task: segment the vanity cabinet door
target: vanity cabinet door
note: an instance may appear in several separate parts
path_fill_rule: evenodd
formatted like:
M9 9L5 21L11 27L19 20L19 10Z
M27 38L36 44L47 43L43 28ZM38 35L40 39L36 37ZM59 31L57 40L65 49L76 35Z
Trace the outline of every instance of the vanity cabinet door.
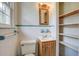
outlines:
M46 54L46 42L42 42L42 56L45 56Z
M56 41L51 41L41 42L40 40L39 44L40 42L39 46L40 50L39 48L39 52L40 54L38 55L43 56L55 56L56 52Z
M52 41L54 42L50 42L51 47L50 50L51 51L50 54L51 56L55 56L56 54L56 41Z

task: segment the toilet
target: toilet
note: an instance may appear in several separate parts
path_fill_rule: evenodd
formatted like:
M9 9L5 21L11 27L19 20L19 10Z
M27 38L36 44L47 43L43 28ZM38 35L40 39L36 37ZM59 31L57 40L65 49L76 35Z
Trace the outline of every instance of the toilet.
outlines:
M36 41L34 40L29 40L25 41L21 41L21 55L24 56L35 56L35 49Z

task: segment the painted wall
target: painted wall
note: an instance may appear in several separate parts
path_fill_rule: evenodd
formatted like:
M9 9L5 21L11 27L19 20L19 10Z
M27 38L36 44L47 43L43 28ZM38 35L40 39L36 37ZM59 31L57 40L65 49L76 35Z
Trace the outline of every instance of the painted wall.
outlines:
M7 29L9 27L5 25L6 26L6 29L0 29L0 35L5 35L6 37L5 40L0 40L0 56L14 56L17 55L17 47L19 47L17 46L17 32L16 35L13 35L13 34L15 34L14 31L15 29ZM12 12L12 15L13 16L11 20L12 21L12 26L11 27L16 27L14 26L17 23L17 14L15 14L17 10L17 8L16 8L16 4L13 3L11 3L12 4L12 10L13 12ZM1 28L1 26L3 27L3 25L0 24L0 28ZM14 15L16 15L14 16ZM15 7L15 8L14 7ZM16 17L15 16L16 16ZM10 36L9 35L10 35ZM11 36L12 35L12 36ZM9 37L8 37L9 36Z
M53 27L19 27L19 39L22 40L27 40L25 41L30 40L34 40L32 41L36 40L35 41L40 37L42 36L41 31L43 29L49 29L51 32L52 39L56 39L56 3L55 2L53 3L48 3L51 4L51 10L49 15L50 15L49 21L49 25L53 25ZM25 2L27 3L23 2L22 3L18 3L19 7L18 5L19 17L18 23L19 22L18 24L23 25L39 25L39 16L38 3L32 2ZM32 48L35 49L35 47Z
M41 33L41 29L50 29L50 30L52 33L52 38L55 39L56 39L56 3L51 3L52 7L52 9L50 13L49 24L49 25L53 25L53 27L24 27L20 28L20 32L19 36L20 34L20 39L23 40L34 40L38 39L39 35L40 37L41 35L40 31ZM33 2L24 3L26 2L22 3L19 3L19 14L20 12L19 17L19 24L22 25L39 25L39 12L37 3ZM54 34L54 35L53 36L53 34Z

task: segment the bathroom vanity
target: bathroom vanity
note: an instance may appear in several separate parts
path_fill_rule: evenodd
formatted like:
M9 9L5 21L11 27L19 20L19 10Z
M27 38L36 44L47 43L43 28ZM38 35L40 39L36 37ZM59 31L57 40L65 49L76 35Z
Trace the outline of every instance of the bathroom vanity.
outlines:
M48 39L41 39L40 41L39 39L38 48L38 55L41 56L55 56L56 54L56 40Z

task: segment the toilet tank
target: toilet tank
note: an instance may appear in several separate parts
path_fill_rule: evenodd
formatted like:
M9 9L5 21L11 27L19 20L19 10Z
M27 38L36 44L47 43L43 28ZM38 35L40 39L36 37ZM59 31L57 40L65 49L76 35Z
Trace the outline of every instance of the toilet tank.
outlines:
M30 53L35 53L35 47L36 41L34 40L30 40L28 41L21 41L21 55L32 54Z

